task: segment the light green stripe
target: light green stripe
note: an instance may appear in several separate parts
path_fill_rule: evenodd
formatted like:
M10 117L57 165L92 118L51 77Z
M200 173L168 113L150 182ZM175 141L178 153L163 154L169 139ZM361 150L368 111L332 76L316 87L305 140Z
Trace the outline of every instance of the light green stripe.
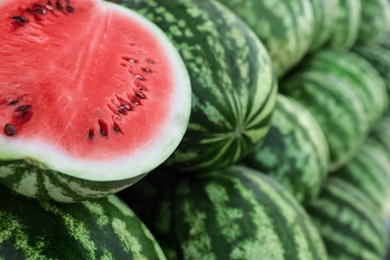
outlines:
M86 253L90 259L95 259L96 257L95 253L97 249L97 247L92 238L89 231L83 222L78 219L74 218L71 214L66 213L57 207L53 204L46 201L41 201L41 205L44 210L52 213L62 218L63 219L63 223L66 227L66 229L70 236L72 236L75 240L79 242L81 246L85 249Z
M285 250L284 246L280 242L280 240L273 226L272 218L267 212L263 205L260 205L251 189L244 185L237 179L232 179L234 182L234 186L238 194L240 194L244 200L252 206L249 214L256 236L245 239L239 243L237 243L235 248L229 255L234 259L283 259ZM260 184L257 181L256 184ZM272 248L272 250L268 249Z
M18 218L18 217L10 213L4 212L0 212L0 217L1 221L0 226L0 245L4 245L7 241L11 239L15 241L15 245L8 245L13 248L14 246L15 250L19 250L23 252L25 259L45 259L43 250L45 245L44 243L37 243L31 246L29 243L29 237L25 230L26 228Z

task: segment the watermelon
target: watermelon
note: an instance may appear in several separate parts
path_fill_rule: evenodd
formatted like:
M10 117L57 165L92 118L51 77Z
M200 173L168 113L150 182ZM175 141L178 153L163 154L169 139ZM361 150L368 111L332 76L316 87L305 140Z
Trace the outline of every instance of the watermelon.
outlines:
M334 171L349 161L354 155L368 134L369 127L368 118L364 112L364 108L359 97L353 90L351 85L340 77L333 75L326 70L302 69L287 77L280 85L280 92L293 98L303 105L311 113L322 129L329 145L330 159L329 172Z
M329 50L323 50L312 55L299 65L302 67L309 70L317 70L326 71L326 73L337 76L339 80L347 81L350 86L357 94L361 102L368 117L371 128L383 115L388 108L389 100L387 93L386 85L382 77L376 69L365 59L350 50L336 49L331 49Z
M317 197L327 175L329 164L329 151L328 144L322 130L317 122L306 108L292 98L279 94L277 100L275 111L272 118L271 127L266 137L262 146L245 158L244 163L250 167L261 171L285 186L295 197L302 204L306 204Z
M365 59L378 71L384 81L385 82L389 99L390 99L390 75L388 72L390 69L390 49L386 49L386 48L378 44L365 44L363 45L359 45L355 46L352 50Z
M370 133L370 142L373 142L381 146L384 151L384 153L388 154L389 157L390 155L390 115L388 112L384 117L380 119L378 123L373 127Z
M370 199L383 220L390 218L390 154L383 150L382 147L369 137L360 148L352 160L343 167L331 175L344 180L356 187L365 194L366 198Z
M390 0L371 0L369 1L365 0L361 0L361 21L357 41L359 43L374 43L379 41L388 33L390 33Z
M153 233L163 249L168 259L284 259L321 260L326 258L323 242L303 208L284 187L260 172L241 166L231 166L225 169L206 172L201 172L185 175L181 174L174 181L162 182L161 177L157 180L149 180L150 177L162 176L161 174L148 176L142 181L147 181L151 184L157 184L160 190L153 200L142 200L142 195L138 200L133 196L133 201L140 205L146 205L151 201L154 205L148 213L137 212ZM138 183L127 190L137 188ZM163 186L160 183L172 183Z
M124 5L137 11L158 25L169 36L182 56L190 74L192 89L192 108L190 120L185 136L179 146L164 164L167 167L185 171L208 170L221 168L234 164L251 151L253 147L263 140L270 126L271 116L276 102L277 84L272 68L269 54L252 30L234 13L218 2L211 0L179 0L175 1L155 0L134 0L122 2Z
M328 255L329 260L337 259L366 260L370 259L375 260L384 259L389 243L389 239L386 232L386 228L380 217L376 212L374 207L364 193L344 180L339 179L335 177L331 177L318 198L306 209L323 237Z
M390 33L388 33L377 43L381 46L387 49L390 49Z
M336 23L338 3L339 0L311 0L314 16L314 33L310 48L310 52L315 52L319 50L324 48L327 41L328 41L331 34Z
M166 258L160 246L148 229L127 205L116 196L112 195L100 199L71 204L48 201L40 201L17 194L11 191L1 184L0 195L0 247L0 259L162 259Z
M134 183L169 157L182 139L188 123L191 110L191 87L188 73L181 57L171 42L157 26L135 12L115 4L96 0L58 0L54 1L30 0L19 1L5 0L0 2L0 35L1 49L0 80L2 84L0 94L0 181L20 193L28 196L65 202L70 202L107 196Z
M315 23L313 9L310 0L276 0L270 1L248 0L218 0L225 4L238 14L251 26L258 36L264 43L270 54L272 61L273 67L278 77L281 78L305 56L309 49L312 41L315 28Z
M338 6L336 10L336 18L335 25L331 33L328 41L325 48L351 48L356 42L359 34L360 24L364 21L361 21L361 10L362 8L361 1L368 1L366 0L338 0Z

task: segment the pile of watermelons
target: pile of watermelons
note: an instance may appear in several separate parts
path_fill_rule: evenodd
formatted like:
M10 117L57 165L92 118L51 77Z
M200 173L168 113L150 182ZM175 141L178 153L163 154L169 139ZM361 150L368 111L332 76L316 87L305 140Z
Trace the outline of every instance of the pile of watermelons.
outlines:
M316 260L325 259L376 260L385 259L390 243L390 10L390 2L385 0L119 0L114 2L135 10L153 22L167 34L185 62L192 84L192 111L186 134L173 154L161 165L135 184L114 195L75 203L62 203L26 198L2 186L0 192L0 259L191 259ZM0 177L5 180L10 171L0 159Z

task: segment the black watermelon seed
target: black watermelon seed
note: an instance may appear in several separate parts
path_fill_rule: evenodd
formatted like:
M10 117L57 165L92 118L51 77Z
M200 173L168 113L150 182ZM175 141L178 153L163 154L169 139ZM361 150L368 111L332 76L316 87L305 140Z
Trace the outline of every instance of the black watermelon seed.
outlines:
M120 130L118 126L114 125L114 129L116 132L120 132Z
M20 100L14 100L10 102L7 104L11 106L13 105L16 105L19 101Z
M88 133L88 137L90 140L94 137L94 133L91 129Z
M144 94L143 94L139 92L137 93L136 94L137 97L142 99L145 98Z
M16 130L15 126L9 123L7 123L4 128L4 131L6 135L11 136L15 135L16 134Z
M25 23L29 21L28 20L21 16L12 16L11 18L16 21L21 23Z
M69 13L73 13L74 12L74 8L73 7L68 5L66 8Z
M56 0L56 8L61 11L62 11L63 8L62 7L59 0Z
M120 105L120 109L123 110L124 109L128 111L131 111L131 107L128 105L122 105L124 104Z
M147 73L150 73L152 71L150 69L146 68L142 68L143 71Z
M25 105L21 106L15 109L15 112L22 112L26 111L31 108L31 105Z
M106 131L105 130L101 130L100 132L103 137L104 137L108 136L106 135Z

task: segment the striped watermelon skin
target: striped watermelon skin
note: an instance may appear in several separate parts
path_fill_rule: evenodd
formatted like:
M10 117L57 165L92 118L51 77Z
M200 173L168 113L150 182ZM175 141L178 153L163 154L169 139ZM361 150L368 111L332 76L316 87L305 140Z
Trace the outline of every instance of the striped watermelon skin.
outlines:
M361 21L357 41L359 44L366 43L374 43L380 41L386 34L390 32L390 2L387 0L371 0L369 1L365 0L361 0Z
M1 185L0 194L0 248L0 259L7 259L166 259L160 246L147 228L126 204L113 195L101 199L81 202L74 204L57 203L48 201L40 201L15 194L6 187Z
M335 25L327 43L325 48L351 48L356 42L358 37L361 20L361 11L362 7L361 4L361 0L338 0L337 15Z
M332 177L328 181L317 200L312 203L307 209L309 214L318 228L324 240L327 252L330 260L337 259L369 260L367 259L377 260L384 259L389 241L384 223L376 212L374 207L362 192L350 184L338 178Z
M35 164L24 160L15 160L11 161L0 161L0 176L1 182L16 192L28 197L33 197L37 199L49 199L60 202L71 203L91 199L95 199L107 196L115 193L127 187L143 178L146 174L141 175L133 178L115 181L105 181L101 182L85 180L51 170L48 170L47 167L41 167Z
M386 48L378 44L367 44L365 45L358 45L353 48L353 51L357 53L360 56L367 60L379 73L384 81L385 82L389 98L390 98L390 74L388 73L390 70L390 49L386 49Z
M329 171L331 172L341 167L351 159L368 134L369 126L368 120L361 102L356 94L346 82L330 74L326 71L302 70L291 75L282 82L280 87L281 93L293 98L303 105L313 116L317 121L324 133L329 146L330 160Z
M367 114L371 128L383 115L388 108L389 100L387 93L386 85L383 79L377 70L366 60L352 51L340 49L331 49L318 52L312 55L301 64L301 68L309 70L320 70L333 75L337 77L339 80L346 81L357 94L364 107L364 112Z
M352 160L342 168L331 175L344 180L360 190L369 199L376 208L383 220L390 218L390 153L386 153L379 144L378 144L370 138L367 138L364 144L360 148Z
M384 150L384 153L387 153L390 157L390 113L388 112L384 117L380 119L378 123L374 126L370 133L370 141L377 144L379 146Z
M137 11L158 25L170 38L182 56L189 72L193 91L192 100L192 111L187 131L181 143L172 156L164 164L184 171L193 171L199 169L212 169L221 168L235 163L250 151L258 143L265 137L270 125L271 116L276 102L277 82L273 72L270 58L268 53L260 41L250 28L230 10L218 2L210 0L181 0L175 1L153 0L147 1L139 0L127 1L123 0L121 4Z
M225 4L240 15L253 29L265 45L270 54L274 68L278 77L281 78L305 56L310 47L314 32L314 19L313 8L309 0L281 0L269 1L247 0L218 0Z
M324 48L326 43L329 39L331 34L334 29L334 26L336 26L336 22L338 3L339 0L311 0L312 6L313 6L314 20L315 27L314 32L313 39L311 43L310 52L314 52Z
M317 231L300 205L286 189L276 182L261 173L242 166L232 166L222 170L193 174L179 179L170 187L163 190L154 200L155 204L149 214L139 214L146 217L145 221L162 247L168 259L288 259L317 260L326 259L323 243Z
M297 200L302 204L306 204L317 197L324 182L327 175L329 164L329 151L328 144L322 130L317 122L306 108L292 98L279 94L277 100L275 111L272 118L271 127L261 147L247 157L244 161L247 166L263 172L280 183L293 193Z

